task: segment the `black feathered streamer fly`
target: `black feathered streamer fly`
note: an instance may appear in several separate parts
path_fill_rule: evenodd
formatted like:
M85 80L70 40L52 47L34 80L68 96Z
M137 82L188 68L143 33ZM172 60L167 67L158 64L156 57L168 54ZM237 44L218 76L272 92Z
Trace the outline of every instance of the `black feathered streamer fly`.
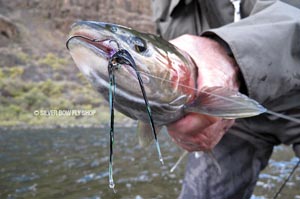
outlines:
M135 62L131 55L130 56L129 52L124 49L120 49L114 54L112 56L109 61L108 65L109 87L109 100L111 117L110 128L110 146L109 179L109 186L110 188L114 188L113 173L113 154L114 132L114 98L116 85L114 72L120 65L125 64L133 68L136 73L137 78L141 89L147 112L151 126L156 145L156 146L158 153L159 159L163 165L163 160L160 149L159 143L158 141L156 132L152 115L151 110L146 93L144 87L142 79L138 70L137 69Z

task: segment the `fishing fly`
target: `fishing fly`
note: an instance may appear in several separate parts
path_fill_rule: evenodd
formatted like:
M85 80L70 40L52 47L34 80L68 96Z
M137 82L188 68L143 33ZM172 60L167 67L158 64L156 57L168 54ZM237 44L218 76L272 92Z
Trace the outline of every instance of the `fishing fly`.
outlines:
M114 185L113 174L113 152L114 134L114 103L115 89L116 85L115 80L114 71L116 68L114 63L110 61L108 65L109 86L109 98L110 116L110 134L109 132L110 138L110 147L109 166L109 187L113 189L114 189L115 183Z
M138 70L137 69L135 62L131 55L130 56L129 52L124 49L119 49L110 59L108 63L109 88L109 96L110 118L110 147L109 170L109 187L113 189L114 189L115 186L113 178L113 154L114 132L114 102L116 87L115 77L114 72L120 65L124 64L128 65L134 69L135 71L143 97L145 103L146 109L154 138L160 162L164 164L156 132L152 114L150 105L144 88L143 81ZM114 42L118 44L115 40Z

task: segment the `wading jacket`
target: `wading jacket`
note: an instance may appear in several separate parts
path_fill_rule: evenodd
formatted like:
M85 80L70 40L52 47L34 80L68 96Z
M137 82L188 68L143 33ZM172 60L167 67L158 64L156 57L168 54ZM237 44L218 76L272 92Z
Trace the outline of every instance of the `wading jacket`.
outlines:
M228 46L238 64L243 77L246 88L245 92L249 97L254 99L270 110L300 119L300 0L294 0L279 1L271 0L242 0L240 3L240 13L235 9L232 0L154 0L153 4L154 18L157 25L157 31L164 38L168 40L179 36L183 34L192 34L212 37L222 41ZM237 120L237 124L240 125L240 131L235 134L257 144L261 142L272 145L276 145L281 143L288 144L292 144L297 156L300 157L300 124L292 121L285 120L269 114L263 114L263 115L251 118ZM240 14L241 20L233 23L235 13Z

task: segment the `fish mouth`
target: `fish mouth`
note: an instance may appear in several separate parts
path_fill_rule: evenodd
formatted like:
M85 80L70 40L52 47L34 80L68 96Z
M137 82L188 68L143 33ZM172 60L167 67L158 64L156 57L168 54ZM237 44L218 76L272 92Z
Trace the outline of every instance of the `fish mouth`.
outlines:
M95 50L103 56L108 59L114 54L115 54L120 47L117 41L113 39L99 39L91 38L85 35L81 35L77 34L79 35L74 35L70 36L68 40L66 42L66 46L69 51L70 49L70 43L74 41L74 40L78 40L82 42L87 46L94 49ZM114 46L113 42L114 44L115 42L115 48Z

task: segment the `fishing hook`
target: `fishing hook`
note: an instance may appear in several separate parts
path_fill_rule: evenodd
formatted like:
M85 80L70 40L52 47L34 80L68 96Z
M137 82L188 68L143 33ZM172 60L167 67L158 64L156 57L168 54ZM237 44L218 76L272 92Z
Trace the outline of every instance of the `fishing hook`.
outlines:
M97 40L96 39L92 39L84 36L78 35L77 35L70 37L66 42L66 47L69 51L69 43L71 39L76 38L80 38L88 40L92 42L96 42Z
M116 44L117 46L117 51L121 50L120 49L120 44L116 41L118 40L113 39L105 39L101 40L97 39L92 39L88 37L80 35L75 35L71 37L66 41L66 47L69 51L69 43L71 39L77 38L81 38L87 40L91 42L101 42L109 40L108 41L110 42L108 43L112 43L112 42Z

